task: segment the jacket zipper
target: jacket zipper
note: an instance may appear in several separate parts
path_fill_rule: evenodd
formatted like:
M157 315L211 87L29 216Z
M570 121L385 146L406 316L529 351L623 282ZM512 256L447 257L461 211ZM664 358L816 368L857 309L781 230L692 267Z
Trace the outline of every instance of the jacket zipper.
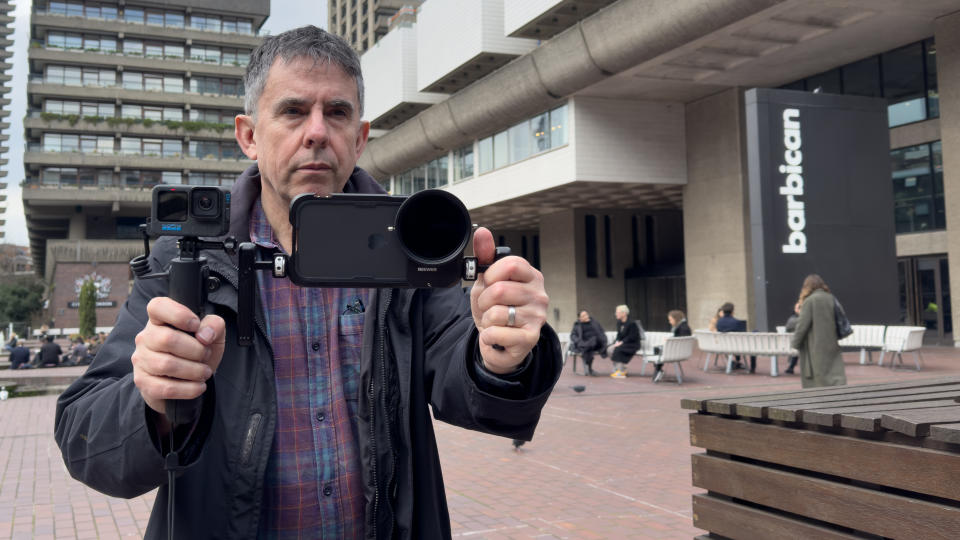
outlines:
M370 439L372 460L371 465L371 470L374 486L374 500L372 522L373 538L378 538L377 525L379 510L379 488L377 464L377 450L375 432L375 389L373 372L372 370L368 391L368 402L371 416L370 423ZM385 335L386 331L385 324L386 313L392 298L392 289L387 289L383 307L379 314L379 357L381 366L381 377L385 380ZM388 434L387 443L390 444L389 433L389 422L384 419Z

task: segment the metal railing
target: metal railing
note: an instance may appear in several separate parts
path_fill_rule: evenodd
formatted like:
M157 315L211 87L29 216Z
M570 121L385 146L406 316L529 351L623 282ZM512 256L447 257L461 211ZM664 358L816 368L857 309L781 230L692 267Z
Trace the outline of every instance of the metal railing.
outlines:
M44 8L35 8L34 13L39 15L43 15L74 18L123 23L128 24L137 24L148 26L181 29L223 34L231 34L253 36L257 35L251 26L250 30L224 30L222 21L218 29L210 28L207 24L201 25L187 24L186 20L181 24L160 24L143 21L135 21L126 19L118 14L116 17L100 17L84 14L71 14L58 12L54 12Z

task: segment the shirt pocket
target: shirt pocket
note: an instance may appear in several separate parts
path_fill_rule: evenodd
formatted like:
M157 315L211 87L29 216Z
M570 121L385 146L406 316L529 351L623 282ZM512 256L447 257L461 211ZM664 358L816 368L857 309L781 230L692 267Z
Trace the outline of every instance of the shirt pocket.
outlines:
M362 348L365 313L352 313L339 316L338 342L344 390L344 395L350 406L352 415L356 413L355 405L359 397L360 361Z

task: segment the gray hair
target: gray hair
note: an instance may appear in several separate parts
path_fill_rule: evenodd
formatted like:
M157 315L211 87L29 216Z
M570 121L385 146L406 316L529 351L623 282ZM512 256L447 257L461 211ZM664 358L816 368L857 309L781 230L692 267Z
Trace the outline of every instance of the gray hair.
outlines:
M628 315L629 315L630 311L630 310L627 305L619 305L614 309L617 311L622 311Z
M344 39L312 25L308 25L265 38L262 44L251 53L250 61L246 68L243 80L245 91L244 107L246 115L255 116L258 101L264 90L269 70L278 58L286 62L302 57L311 58L317 63L326 62L339 66L348 75L355 79L358 92L358 113L361 118L363 114L364 88L359 56Z

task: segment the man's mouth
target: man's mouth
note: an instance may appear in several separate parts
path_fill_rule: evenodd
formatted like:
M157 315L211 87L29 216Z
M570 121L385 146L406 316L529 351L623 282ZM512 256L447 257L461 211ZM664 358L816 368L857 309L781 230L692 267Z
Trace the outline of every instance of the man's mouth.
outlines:
M298 171L311 172L319 172L331 170L330 164L322 163L309 163L301 165L297 169Z

